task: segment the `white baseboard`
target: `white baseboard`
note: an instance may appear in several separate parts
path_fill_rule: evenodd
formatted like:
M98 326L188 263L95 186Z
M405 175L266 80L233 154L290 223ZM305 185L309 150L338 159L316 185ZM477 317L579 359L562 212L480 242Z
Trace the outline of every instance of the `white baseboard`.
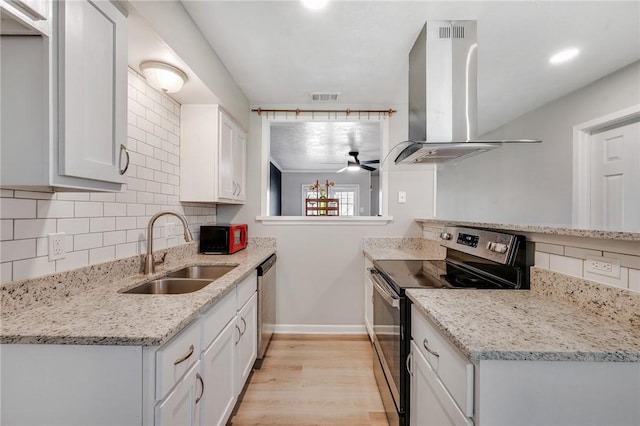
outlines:
M364 325L318 325L296 324L276 324L274 332L280 334L366 334L367 331Z

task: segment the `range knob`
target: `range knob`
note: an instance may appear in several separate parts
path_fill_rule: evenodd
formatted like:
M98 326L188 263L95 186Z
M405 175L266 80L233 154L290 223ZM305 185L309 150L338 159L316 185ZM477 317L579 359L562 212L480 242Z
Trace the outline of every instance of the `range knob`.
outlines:
M487 245L487 249L494 252L500 253L504 253L508 250L508 246L506 244L494 242L489 242Z
M440 234L440 238L444 240L451 240L452 236L451 234L445 231Z

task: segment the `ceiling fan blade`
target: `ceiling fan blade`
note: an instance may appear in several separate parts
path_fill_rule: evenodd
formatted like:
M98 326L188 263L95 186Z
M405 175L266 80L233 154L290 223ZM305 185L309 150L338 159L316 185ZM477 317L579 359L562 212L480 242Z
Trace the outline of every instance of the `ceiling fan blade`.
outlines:
M371 172L371 171L375 171L376 169L372 167L364 165L360 165L360 168Z
M380 162L379 158L378 160L372 160L360 161L361 164L376 164L380 163Z
M347 170L348 168L349 167L345 167L341 168L342 169L336 171L336 173L341 173Z

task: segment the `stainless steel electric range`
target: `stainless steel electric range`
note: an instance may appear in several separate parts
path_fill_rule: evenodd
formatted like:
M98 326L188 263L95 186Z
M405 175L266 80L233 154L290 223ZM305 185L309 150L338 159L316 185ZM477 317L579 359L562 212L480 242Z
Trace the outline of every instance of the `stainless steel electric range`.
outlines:
M482 229L447 226L440 236L440 244L447 248L446 260L378 260L373 262L374 267L369 270L374 286L373 298L374 308L373 318L374 326L374 367L377 382L385 407L390 425L409 425L409 375L405 366L410 347L411 326L410 321L410 302L404 292L408 288L443 289L484 289L509 290L529 288L529 270L533 263L533 251L530 243L522 236Z

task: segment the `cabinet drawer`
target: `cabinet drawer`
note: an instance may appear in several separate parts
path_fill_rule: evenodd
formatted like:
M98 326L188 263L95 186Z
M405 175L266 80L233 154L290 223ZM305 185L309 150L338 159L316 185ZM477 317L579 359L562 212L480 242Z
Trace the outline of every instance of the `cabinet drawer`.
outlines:
M427 360L460 408L466 417L473 417L473 392L474 370L473 364L465 357L440 333L430 321L426 318L412 304L411 311L411 336L419 350Z
M200 340L200 325L199 321L195 321L168 342L159 348L156 352L156 400L161 400L198 359L201 351Z
M242 282L237 285L237 309L240 310L256 291L257 287L257 272L254 271L252 274L245 278Z
M203 323L202 345L202 349L204 352L229 322L236 316L236 288L234 287L231 291L209 309L202 317Z

